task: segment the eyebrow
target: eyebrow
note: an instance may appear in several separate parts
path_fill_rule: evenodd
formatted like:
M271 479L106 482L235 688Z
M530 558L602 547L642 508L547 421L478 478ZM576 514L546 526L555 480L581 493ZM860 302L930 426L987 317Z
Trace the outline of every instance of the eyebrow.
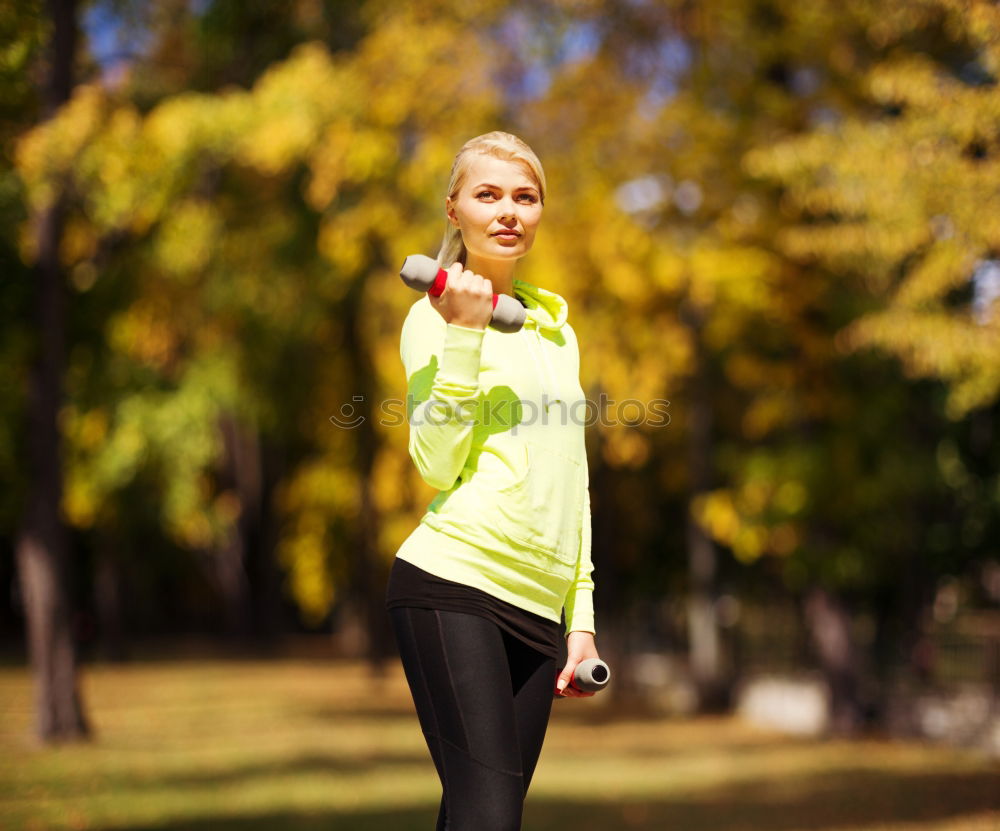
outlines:
M500 186L486 182L485 182L472 186L475 188L492 188L498 190L503 190ZM527 185L525 186L519 186L513 189L516 191L521 190L528 190L537 191L537 187L533 185Z

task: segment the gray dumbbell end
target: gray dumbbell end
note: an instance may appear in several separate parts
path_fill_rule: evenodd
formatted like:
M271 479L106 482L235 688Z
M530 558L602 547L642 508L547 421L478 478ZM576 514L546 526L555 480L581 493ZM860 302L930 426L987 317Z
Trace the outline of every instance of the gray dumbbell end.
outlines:
M420 254L406 256L400 272L400 278L410 287L419 291L428 291L433 284L439 269L437 262L428 256Z
M610 670L607 664L601 660L595 658L582 661L575 667L572 683L577 689L587 692L597 692L604 689L610 679Z
M497 330L506 333L514 333L521 329L526 319L526 311L524 306L512 296L505 294L499 294L490 324Z

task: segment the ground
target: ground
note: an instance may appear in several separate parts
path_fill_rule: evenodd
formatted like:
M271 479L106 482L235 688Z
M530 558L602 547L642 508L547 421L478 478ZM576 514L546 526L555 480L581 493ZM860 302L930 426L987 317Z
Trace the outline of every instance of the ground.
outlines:
M96 734L90 744L43 748L31 742L32 690L28 670L14 664L0 668L0 827L6 831L54 829L165 829L169 831L360 831L431 831L441 792L398 663L391 663L385 678L372 678L362 663L313 656L272 659L227 659L216 657L145 660L121 666L93 662L82 666L81 687ZM683 720L614 712L605 693L589 699L558 700L526 806L524 831L638 829L691 831L996 831L1000 828L1000 764L980 754L917 743L881 740L824 741L783 736L727 717Z

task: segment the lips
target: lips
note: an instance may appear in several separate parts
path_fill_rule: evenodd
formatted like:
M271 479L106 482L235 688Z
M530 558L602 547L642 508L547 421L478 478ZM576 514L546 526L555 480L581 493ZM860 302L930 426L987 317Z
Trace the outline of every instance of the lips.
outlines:
M497 237L504 239L515 239L520 238L521 234L515 231L503 230L505 231L496 232L491 235Z

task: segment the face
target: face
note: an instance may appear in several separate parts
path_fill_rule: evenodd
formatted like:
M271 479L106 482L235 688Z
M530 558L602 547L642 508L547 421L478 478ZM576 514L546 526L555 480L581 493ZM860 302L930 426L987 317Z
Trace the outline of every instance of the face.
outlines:
M484 154L476 154L454 199L447 197L446 206L449 221L460 229L470 259L506 260L520 258L531 248L542 211L539 189L525 164L498 159Z

